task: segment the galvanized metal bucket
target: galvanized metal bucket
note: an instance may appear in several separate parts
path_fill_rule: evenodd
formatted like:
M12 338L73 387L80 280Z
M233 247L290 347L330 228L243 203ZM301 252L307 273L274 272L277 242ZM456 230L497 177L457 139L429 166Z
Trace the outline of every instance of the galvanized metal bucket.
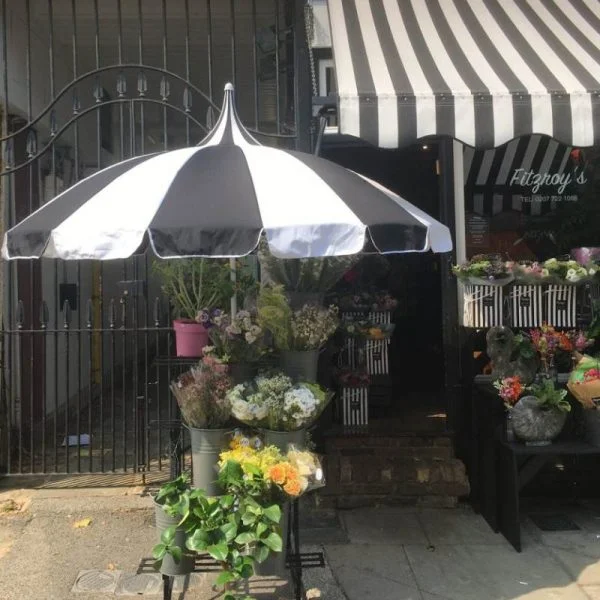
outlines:
M200 429L188 427L190 434L192 458L192 484L194 488L198 488L204 490L208 496L216 496L221 494L221 489L217 482L218 476L217 465L220 453L224 450L227 444L226 439L227 429Z
M186 548L186 531L182 528L177 528L175 534L174 545L179 546L183 552L181 560L177 563L172 556L168 554L164 556L160 569L160 572L165 575L184 575L190 573L194 570L195 555ZM175 525L179 522L178 518L170 516L163 510L163 506L155 501L155 519L157 534L157 542L160 543L162 533L167 529Z

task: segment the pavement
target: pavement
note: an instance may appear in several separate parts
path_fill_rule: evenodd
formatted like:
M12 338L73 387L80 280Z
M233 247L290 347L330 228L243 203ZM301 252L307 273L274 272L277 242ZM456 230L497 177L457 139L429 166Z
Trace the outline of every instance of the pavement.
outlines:
M304 552L324 551L326 566L304 571L305 598L333 600L544 600L600 600L600 503L591 502L559 508L577 530L541 531L528 516L522 522L523 553L519 553L467 506L451 509L388 507L366 508L337 512L329 510L303 511L302 538ZM149 556L156 537L151 499L143 487L127 488L0 490L0 600L96 600L127 596L162 597L162 580L148 569L136 575L142 559ZM176 581L174 600L217 600L221 595L213 589L214 574L194 574ZM260 600L287 600L292 595L285 581L259 577L251 582L250 592Z

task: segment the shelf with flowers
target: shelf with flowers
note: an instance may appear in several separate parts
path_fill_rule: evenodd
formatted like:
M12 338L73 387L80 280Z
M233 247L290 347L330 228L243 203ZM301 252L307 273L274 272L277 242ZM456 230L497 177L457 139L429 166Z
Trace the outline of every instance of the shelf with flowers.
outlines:
M597 290L600 279L600 270L595 263L581 264L569 258L562 259L552 258L542 262L520 261L505 261L497 255L488 256L478 255L467 262L453 267L453 272L464 285L465 301L464 325L468 327L488 327L502 325L507 319L513 327L536 327L546 322L558 327L575 327L577 322L577 310L584 298L584 294ZM506 312L505 299L510 309ZM586 287L582 284L595 284Z
M319 458L313 453L292 448L285 453L272 446L255 447L237 440L233 441L232 447L222 452L217 466L219 483L224 494L217 497L208 495L204 490L183 488L169 505L169 514L177 518L178 523L164 530L160 542L153 548L153 556L161 563L172 557L177 563L183 555L206 553L212 557L221 569L215 585L223 587L223 600L255 600L243 591L244 583L260 569L261 574L284 574L286 551L288 502L324 484L323 473ZM185 532L184 540L176 537L178 527ZM272 556L276 559L264 570Z
M271 374L262 374L250 381L235 386L227 393L227 398L231 405L231 413L240 423L260 430L266 445L274 445L285 451L290 444L304 448L307 428L313 426L332 398L334 394L313 382L294 382L287 374L275 372Z
M257 300L259 324L270 333L275 348L280 354L282 370L295 380L314 382L317 378L319 353L337 329L339 323L337 307L331 306L327 308L309 304L305 304L301 309L293 310L282 286L263 286Z
M397 308L398 301L386 291L379 290L377 291L363 291L353 294L348 294L342 295L333 299L333 303L339 307L342 320L351 319L366 319L379 324L391 323L394 310Z

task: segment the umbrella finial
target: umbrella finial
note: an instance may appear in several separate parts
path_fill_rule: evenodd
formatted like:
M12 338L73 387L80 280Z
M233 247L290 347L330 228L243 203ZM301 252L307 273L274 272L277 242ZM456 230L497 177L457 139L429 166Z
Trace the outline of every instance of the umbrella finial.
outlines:
M234 92L234 87L232 83L231 82L227 82L225 85L224 90L226 92Z

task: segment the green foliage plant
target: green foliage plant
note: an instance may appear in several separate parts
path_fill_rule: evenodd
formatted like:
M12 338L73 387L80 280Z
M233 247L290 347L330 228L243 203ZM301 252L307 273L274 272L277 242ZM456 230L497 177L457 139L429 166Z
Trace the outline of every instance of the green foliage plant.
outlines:
M237 584L254 575L254 564L263 562L272 551L281 553L283 546L280 524L282 513L280 506L282 500L275 497L273 487L259 467L247 464L243 468L237 461L228 461L220 468L219 481L225 493L218 497L210 497L201 489L186 490L177 504L177 510L181 518L179 525L185 529L187 537L186 545L189 550L208 554L221 565L222 571L215 582L224 588L223 600L254 600L249 596L236 590ZM153 556L160 560L169 552L177 561L183 550L172 545L175 527L170 529L153 549Z
M532 395L536 397L541 409L548 410L557 409L564 412L571 412L571 405L566 398L567 394L567 389L557 389L554 382L550 379L545 379L540 383L531 385L527 389Z

